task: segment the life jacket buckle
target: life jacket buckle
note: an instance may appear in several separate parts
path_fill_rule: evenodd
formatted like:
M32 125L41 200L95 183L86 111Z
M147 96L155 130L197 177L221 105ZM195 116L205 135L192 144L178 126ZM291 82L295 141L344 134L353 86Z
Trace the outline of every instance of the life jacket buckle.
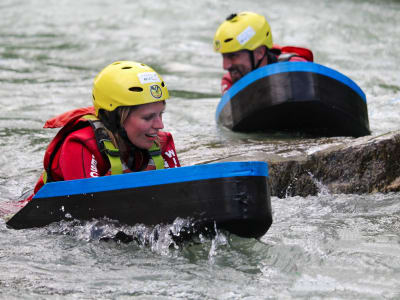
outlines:
M153 151L149 151L149 153L152 157L155 156L161 155L161 150L155 150Z
M98 144L102 146L101 147L100 151L105 153L114 157L118 157L120 154L119 149L116 149L112 143L110 139L106 139L102 138L104 139L100 139Z
M109 155L115 157L119 157L120 155L120 154L119 150L107 149L105 149L105 152Z

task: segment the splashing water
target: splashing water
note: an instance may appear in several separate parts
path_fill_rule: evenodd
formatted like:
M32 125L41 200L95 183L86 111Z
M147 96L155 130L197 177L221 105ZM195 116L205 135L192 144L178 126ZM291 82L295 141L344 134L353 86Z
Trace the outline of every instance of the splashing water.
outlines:
M209 239L212 241L209 255L210 261L216 255L218 246L227 245L227 237L219 230L218 230L215 223L212 233L209 229L198 231L199 227L190 219L177 218L172 224L149 226L141 224L137 224L133 226L123 225L108 218L104 218L100 220L84 221L77 220L65 221L65 220L51 224L45 227L48 234L59 234L71 236L83 241L92 242L101 242L114 241L118 243L128 243L133 242L143 247L147 247L155 253L162 255L169 255L171 250L179 250L184 245L190 243L206 243Z
M309 171L307 172L315 185L317 187L318 191L318 196L327 195L331 194L330 193L329 188L321 182L321 181L314 177L314 175L310 172Z

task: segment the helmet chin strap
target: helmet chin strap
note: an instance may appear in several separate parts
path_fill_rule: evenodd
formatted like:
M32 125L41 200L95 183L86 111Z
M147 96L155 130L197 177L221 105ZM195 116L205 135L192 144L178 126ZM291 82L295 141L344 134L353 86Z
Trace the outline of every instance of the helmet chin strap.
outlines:
M252 71L258 68L259 68L260 65L263 60L267 55L267 50L262 57L257 63L256 65L255 62L255 56L254 51L247 50L249 54L251 65L252 69L251 69Z

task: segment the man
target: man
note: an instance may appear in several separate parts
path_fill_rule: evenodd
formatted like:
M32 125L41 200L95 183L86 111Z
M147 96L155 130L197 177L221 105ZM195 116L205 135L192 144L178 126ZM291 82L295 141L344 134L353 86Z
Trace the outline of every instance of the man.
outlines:
M248 73L260 67L273 63L284 61L313 61L313 55L311 51L305 48L293 47L284 47L274 46L270 27L264 16L250 12L242 12L242 13L230 15L218 28L214 37L214 50L222 54L223 60L223 68L229 72L223 76L221 84L222 95L238 80Z

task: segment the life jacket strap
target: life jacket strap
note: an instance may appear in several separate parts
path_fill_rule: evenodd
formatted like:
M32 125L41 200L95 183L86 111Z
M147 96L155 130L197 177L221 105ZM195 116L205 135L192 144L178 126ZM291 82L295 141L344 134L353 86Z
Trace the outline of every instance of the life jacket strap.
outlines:
M157 144L159 143L154 142L152 146L148 151L154 162L156 169L157 170L164 169L164 160L161 154L161 150L159 145Z
M45 170L42 174L42 179L44 184L46 184L48 179L47 176L48 178L47 173L47 171Z
M82 117L87 120L90 124L94 131L97 144L101 153L104 153L107 157L110 163L111 169L111 175L123 174L123 168L122 163L120 157L120 153L119 149L115 147L105 130L104 126L95 116L91 115L86 115Z
M112 175L121 174L123 173L123 169L122 164L119 153L119 151L113 144L110 140L102 140L105 149L105 153L107 156L109 160L111 167L111 173Z

